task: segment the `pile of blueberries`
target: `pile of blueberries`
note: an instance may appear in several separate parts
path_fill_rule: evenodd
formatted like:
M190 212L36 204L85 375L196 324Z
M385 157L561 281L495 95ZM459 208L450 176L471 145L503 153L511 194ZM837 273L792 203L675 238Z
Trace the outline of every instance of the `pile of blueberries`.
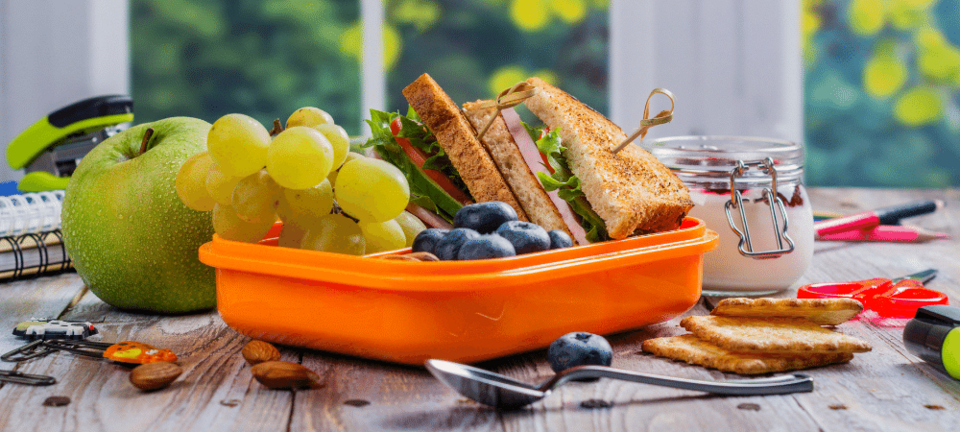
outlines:
M441 260L473 260L506 257L572 246L572 240L568 234L559 230L547 231L537 224L519 221L516 211L508 204L496 201L466 205L455 214L453 222L454 229L450 230L434 228L426 229L418 234L412 246L412 252L431 252Z

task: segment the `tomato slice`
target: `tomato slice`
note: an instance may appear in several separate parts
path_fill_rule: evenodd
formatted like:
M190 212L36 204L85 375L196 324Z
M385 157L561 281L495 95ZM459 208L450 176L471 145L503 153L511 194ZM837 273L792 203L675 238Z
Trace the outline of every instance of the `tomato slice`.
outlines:
M547 158L545 154L541 152L540 155L543 162L543 164L550 174L553 174L555 171L549 163Z
M544 153L540 152L540 155L544 165L551 175L554 174L555 171L549 163L547 157ZM544 138L547 134L547 128L544 128L541 132L540 137L539 135L538 141Z
M415 164L423 170L425 174L454 199L464 205L473 203L473 200L462 191L454 185L446 175L439 171L431 169L424 169L423 166L428 156L420 149L413 146L408 139L396 136L402 128L400 118L398 117L390 123L391 132L394 136L396 141L411 160Z

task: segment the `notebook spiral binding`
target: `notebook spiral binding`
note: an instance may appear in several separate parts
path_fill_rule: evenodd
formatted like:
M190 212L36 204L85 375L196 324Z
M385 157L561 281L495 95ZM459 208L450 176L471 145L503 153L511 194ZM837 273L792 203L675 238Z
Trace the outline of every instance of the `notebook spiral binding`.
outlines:
M66 252L60 227L62 204L64 191L52 191L0 197L0 280L7 281L58 273L71 269L73 265Z

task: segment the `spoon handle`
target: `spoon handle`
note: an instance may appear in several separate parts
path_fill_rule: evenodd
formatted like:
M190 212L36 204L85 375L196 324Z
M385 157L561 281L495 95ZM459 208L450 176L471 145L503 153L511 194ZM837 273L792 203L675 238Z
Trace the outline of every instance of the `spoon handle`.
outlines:
M711 381L669 377L631 371L602 366L580 366L563 371L541 387L542 391L551 390L569 381L587 378L608 378L654 385L726 395L741 395L739 396L782 394L798 392L809 392L813 390L813 382L811 378L802 374L783 375L752 380L722 381Z

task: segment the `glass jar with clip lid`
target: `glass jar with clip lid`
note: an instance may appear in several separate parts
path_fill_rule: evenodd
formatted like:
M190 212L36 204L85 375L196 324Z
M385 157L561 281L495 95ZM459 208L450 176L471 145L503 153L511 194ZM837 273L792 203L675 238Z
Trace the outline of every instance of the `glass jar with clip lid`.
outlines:
M761 295L787 289L801 277L811 262L814 246L813 212L803 184L803 151L801 146L793 142L763 138L716 136L682 136L658 139L643 143L644 147L674 172L688 187L695 206L688 215L705 221L706 225L719 233L720 247L704 255L703 278L704 295Z

